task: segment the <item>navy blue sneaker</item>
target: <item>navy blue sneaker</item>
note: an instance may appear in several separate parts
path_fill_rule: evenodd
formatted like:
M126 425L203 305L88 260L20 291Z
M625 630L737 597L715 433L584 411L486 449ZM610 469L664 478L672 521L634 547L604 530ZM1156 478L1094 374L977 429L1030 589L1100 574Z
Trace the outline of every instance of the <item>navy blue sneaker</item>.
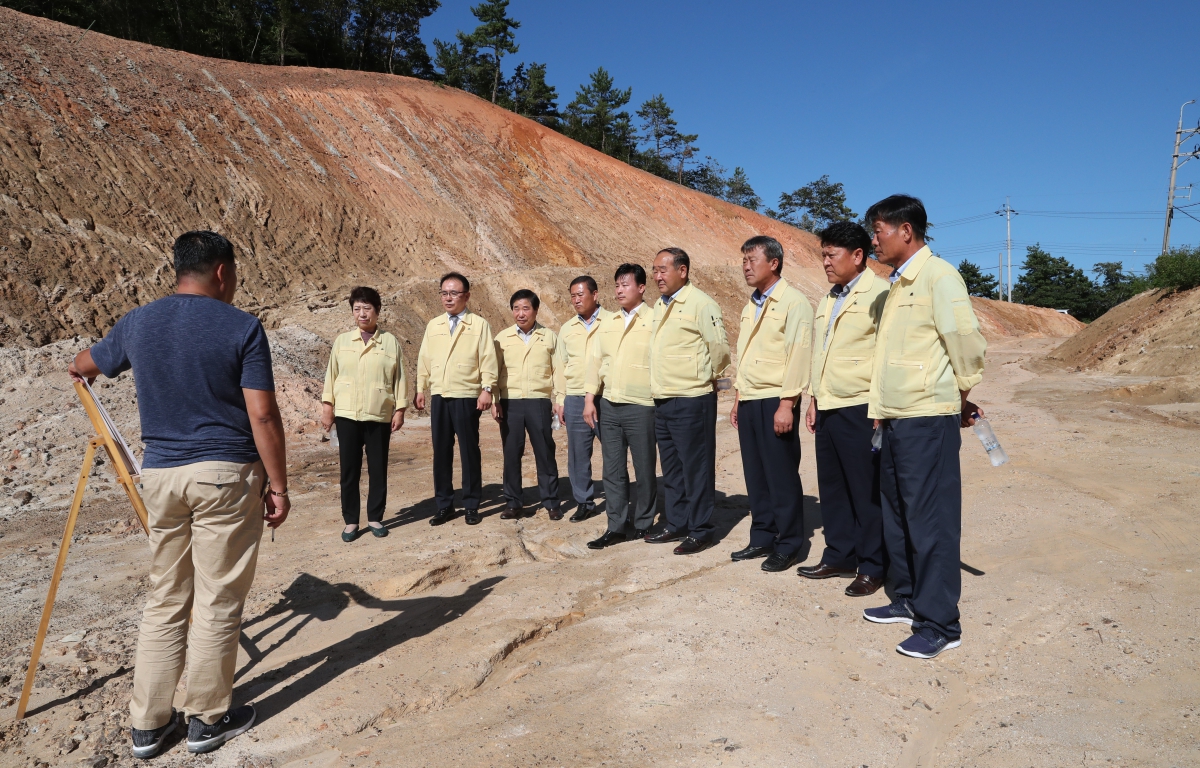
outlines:
M177 724L177 713L172 709L171 718L168 723L158 729L148 730L131 728L132 744L132 753L135 758L147 759L158 754L166 738L175 731Z
M950 640L932 627L922 627L909 638L897 646L895 650L904 655L921 659L932 659L946 649L960 647L961 639Z
M876 608L865 609L862 616L869 621L882 624L901 623L912 626L915 616L906 601L898 600L889 605Z

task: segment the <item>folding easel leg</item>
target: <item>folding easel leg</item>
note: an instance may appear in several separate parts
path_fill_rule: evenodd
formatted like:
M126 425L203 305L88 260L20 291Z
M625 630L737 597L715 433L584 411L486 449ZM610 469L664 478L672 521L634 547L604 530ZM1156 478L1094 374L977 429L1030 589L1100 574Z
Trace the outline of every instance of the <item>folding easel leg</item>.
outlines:
M20 720L24 717L32 689L38 663L52 613L58 587L63 571L69 547L81 505L88 477L91 471L97 446L103 444L99 438L93 438L89 442L65 528L54 572L51 580L47 597L34 644L24 685L17 709L16 719Z

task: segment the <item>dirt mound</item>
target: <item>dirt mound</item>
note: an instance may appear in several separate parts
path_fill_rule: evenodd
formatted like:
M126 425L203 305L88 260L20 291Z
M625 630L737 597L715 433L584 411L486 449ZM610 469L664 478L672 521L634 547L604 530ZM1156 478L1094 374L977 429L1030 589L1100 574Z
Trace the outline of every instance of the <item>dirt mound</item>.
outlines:
M1144 376L1192 376L1200 374L1200 313L1200 288L1176 293L1157 289L1145 292L1114 308L1057 348L1048 358L1070 367Z
M1086 326L1082 323L1070 316L1051 309L1021 305L987 299L975 298L973 302L985 336L990 339L1005 337L1025 336L1042 338L1047 337L1065 337L1073 335Z

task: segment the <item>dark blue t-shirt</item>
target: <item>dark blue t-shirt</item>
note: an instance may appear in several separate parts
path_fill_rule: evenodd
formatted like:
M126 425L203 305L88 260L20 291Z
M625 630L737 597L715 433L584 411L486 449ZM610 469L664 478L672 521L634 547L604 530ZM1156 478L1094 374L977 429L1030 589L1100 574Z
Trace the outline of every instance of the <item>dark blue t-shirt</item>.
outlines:
M142 465L147 468L170 468L203 461L256 462L258 458L242 388L274 391L271 353L265 332L258 318L215 299L200 295L175 294L130 311L118 321L108 335L91 349L93 362L110 379L131 368L135 380L145 453Z

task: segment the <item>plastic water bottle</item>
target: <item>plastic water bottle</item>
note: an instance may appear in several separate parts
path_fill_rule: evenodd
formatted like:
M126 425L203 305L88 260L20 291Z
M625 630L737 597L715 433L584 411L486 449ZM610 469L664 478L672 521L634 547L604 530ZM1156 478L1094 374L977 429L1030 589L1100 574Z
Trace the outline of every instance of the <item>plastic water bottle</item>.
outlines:
M335 425L328 431L328 436L331 447L335 449L339 448L339 440L336 425Z
M882 422L877 426L875 428L871 442L871 450L874 455L880 453L882 445L883 426Z
M562 425L557 412L555 411L552 416L552 422L551 424L552 430L560 430Z
M979 417L978 414L973 414L975 421L972 428L976 435L980 440L990 459L992 466L997 467L1007 463L1009 459L1005 451L999 443L992 428L987 420Z

